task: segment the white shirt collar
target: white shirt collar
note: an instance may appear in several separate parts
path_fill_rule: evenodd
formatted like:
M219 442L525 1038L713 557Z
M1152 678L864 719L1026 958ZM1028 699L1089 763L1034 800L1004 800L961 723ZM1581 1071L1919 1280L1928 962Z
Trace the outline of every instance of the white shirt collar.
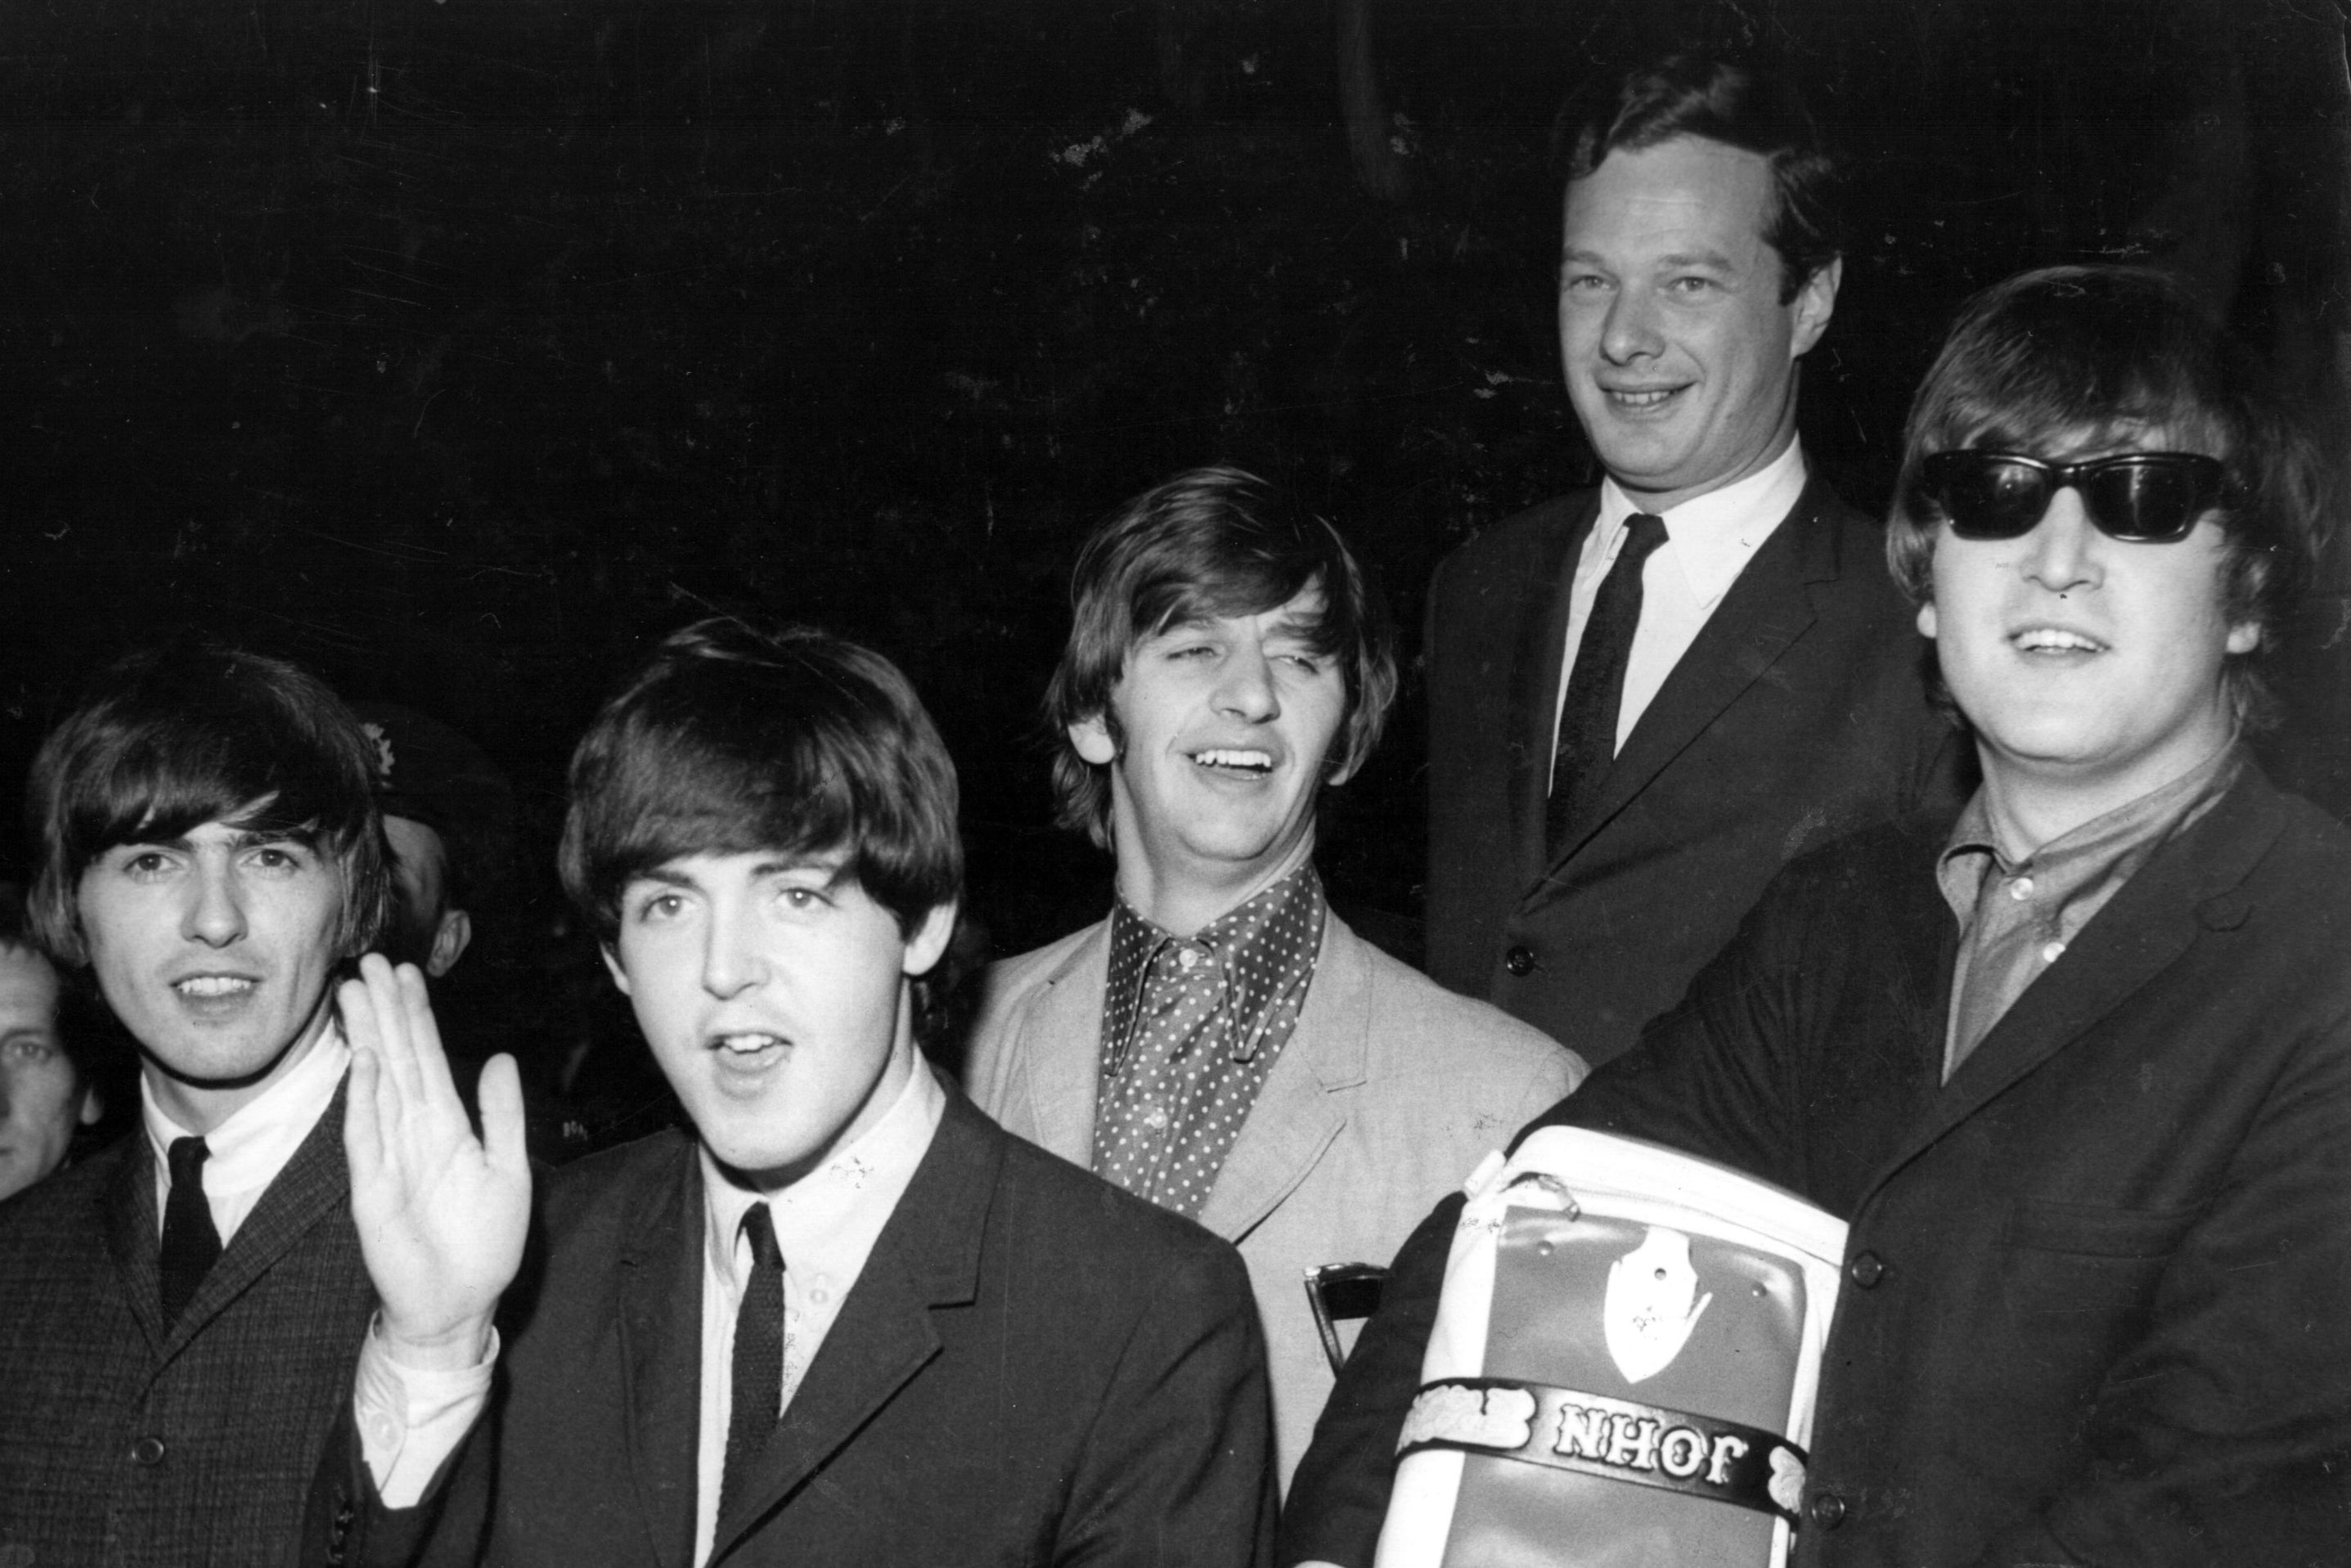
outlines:
M787 1270L853 1281L919 1165L943 1116L946 1094L928 1067L918 1058L906 1085L882 1118L810 1175L766 1198ZM739 1290L749 1259L737 1242L742 1217L762 1195L734 1184L705 1147L700 1152L705 1193L706 1247L711 1266Z
M1721 598L1759 548L1793 509L1808 476L1800 443L1792 438L1778 456L1755 473L1731 484L1692 498L1661 513L1671 549L1661 553L1681 570L1694 602L1708 609ZM1602 483L1595 528L1605 558L1611 559L1627 517L1641 509L1611 476Z
M351 1055L337 1019L330 1015L322 1033L289 1069L204 1136L208 1152L203 1173L204 1188L224 1245L290 1159L332 1101L349 1066ZM141 1088L143 1126L154 1157L160 1211L169 1186L168 1150L172 1140L196 1134L180 1125L160 1106L142 1071Z

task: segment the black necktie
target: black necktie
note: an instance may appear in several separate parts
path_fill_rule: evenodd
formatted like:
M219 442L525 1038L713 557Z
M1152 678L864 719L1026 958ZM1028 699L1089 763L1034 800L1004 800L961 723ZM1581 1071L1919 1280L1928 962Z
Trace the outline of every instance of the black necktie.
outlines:
M220 1254L223 1248L203 1188L202 1169L210 1151L201 1136L174 1139L168 1149L169 1186L160 1253L161 1299L166 1328L177 1319Z
M783 1265L767 1204L756 1201L743 1217L742 1231L754 1254L754 1267L738 1308L733 1341L731 1406L719 1506L719 1516L724 1519L740 1496L753 1464L778 1422L783 1364Z
M1627 519L1625 535L1616 558L1599 587L1578 647L1561 712L1552 781L1546 814L1547 846L1553 856L1564 852L1568 831L1614 761L1625 675L1643 603L1642 572L1646 558L1667 538L1661 517L1637 512Z

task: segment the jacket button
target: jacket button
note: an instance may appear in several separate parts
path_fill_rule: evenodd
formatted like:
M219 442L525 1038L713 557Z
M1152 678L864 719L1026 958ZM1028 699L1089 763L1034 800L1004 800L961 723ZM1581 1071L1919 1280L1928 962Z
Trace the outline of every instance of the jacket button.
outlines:
M1815 1494L1810 1500L1808 1511L1811 1520L1823 1530L1834 1530L1844 1521L1847 1511L1846 1504L1841 1495L1832 1491L1823 1491Z
M1510 946L1504 956L1504 965L1509 973L1514 977L1525 977L1536 968L1536 955L1531 947L1521 945Z
M1855 1285L1864 1290L1875 1289L1886 1276L1888 1269L1882 1259L1873 1251L1863 1251L1852 1259L1848 1266L1848 1277Z
M133 1462L142 1467L152 1468L162 1463L166 1451L166 1445L160 1437L150 1435L140 1438L132 1445L130 1455Z

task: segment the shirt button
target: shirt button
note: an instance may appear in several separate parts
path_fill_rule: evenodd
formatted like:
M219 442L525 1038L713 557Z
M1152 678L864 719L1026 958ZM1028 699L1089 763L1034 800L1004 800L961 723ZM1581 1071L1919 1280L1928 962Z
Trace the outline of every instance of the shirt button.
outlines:
M1186 971L1195 968L1200 960L1196 950L1188 947L1178 950L1178 962L1181 968Z
M1522 977L1532 972L1536 967L1536 956L1532 948L1522 945L1510 946L1504 956L1504 966L1510 975Z
M1823 1530L1835 1530L1844 1520L1848 1511L1845 1501L1839 1494L1832 1491L1823 1491L1814 1495L1810 1501L1808 1511L1812 1521Z
M1853 1258L1848 1266L1848 1275L1853 1283L1863 1290L1873 1290L1882 1281L1887 1271L1886 1266L1881 1258L1873 1251L1864 1251Z
M1144 1125L1154 1131L1164 1130L1168 1124L1168 1113L1163 1107L1154 1106L1145 1113L1142 1119Z
M2034 888L2034 883L2031 876L2019 876L2009 883L2009 892L2012 899L2022 901L2031 897Z
M142 1467L152 1468L161 1464L165 1457L166 1444L160 1437L150 1435L138 1439L131 1448L130 1456L133 1462Z
M2062 941L2053 941L2043 946L2040 952L2040 956L2044 963L2053 963L2066 950L2066 944Z

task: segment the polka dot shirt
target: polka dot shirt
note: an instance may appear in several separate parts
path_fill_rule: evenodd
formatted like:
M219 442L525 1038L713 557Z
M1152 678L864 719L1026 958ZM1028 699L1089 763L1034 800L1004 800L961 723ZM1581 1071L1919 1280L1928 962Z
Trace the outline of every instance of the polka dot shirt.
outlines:
M1138 915L1121 899L1113 913L1092 1161L1093 1171L1123 1187L1187 1217L1197 1216L1269 1071L1296 1028L1319 950L1327 906L1318 876L1310 862L1188 937L1176 937Z

